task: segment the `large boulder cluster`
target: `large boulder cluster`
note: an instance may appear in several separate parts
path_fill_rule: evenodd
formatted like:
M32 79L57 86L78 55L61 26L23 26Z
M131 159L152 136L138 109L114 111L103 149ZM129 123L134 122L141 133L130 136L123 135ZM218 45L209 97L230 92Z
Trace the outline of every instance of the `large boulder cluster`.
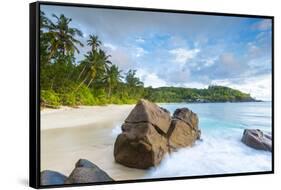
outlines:
M164 155L183 147L191 146L199 138L201 133L198 127L198 119L197 115L187 108L177 109L171 117L169 111L153 103L143 99L141 99L130 113L122 126L122 133L118 135L114 145L114 157L117 163L130 167L144 169L158 165L161 161Z

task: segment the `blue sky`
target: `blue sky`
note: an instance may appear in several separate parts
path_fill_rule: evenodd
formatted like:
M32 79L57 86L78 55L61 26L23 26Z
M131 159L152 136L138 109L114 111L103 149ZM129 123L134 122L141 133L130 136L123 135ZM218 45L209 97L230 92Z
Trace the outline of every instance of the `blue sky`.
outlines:
M264 100L271 100L271 32L272 28L270 19L265 19L234 17L228 17L204 15L161 13L137 11L115 10L73 7L49 6L43 5L41 8L49 18L53 14L59 15L62 14L73 19L71 26L78 28L83 32L83 37L79 39L85 44L90 33L98 35L103 43L103 49L112 56L111 61L116 64L125 72L129 69L136 69L138 75L146 86L160 87L161 86L177 86L199 88L205 88L209 85L224 85L250 93L253 97ZM76 55L76 61L83 59L83 54L89 50L89 47L84 47L79 55Z

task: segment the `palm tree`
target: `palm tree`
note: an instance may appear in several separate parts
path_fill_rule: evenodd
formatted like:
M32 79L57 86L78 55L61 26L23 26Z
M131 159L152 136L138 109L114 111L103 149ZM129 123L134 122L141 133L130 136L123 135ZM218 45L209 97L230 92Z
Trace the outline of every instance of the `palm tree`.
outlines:
M49 25L51 22L46 16L44 12L42 11L40 11L40 31L43 31L41 30L45 28L46 29L50 28L49 27Z
M113 65L107 69L104 79L104 81L108 86L108 97L111 97L112 89L116 87L121 81L122 75L121 77L121 73L122 71L115 65Z
M139 78L135 76L136 74L136 70L129 70L126 74L125 80L127 84L131 95L134 96L135 96L135 95L138 90L138 89L142 88L144 84L143 83Z
M100 49L98 55L99 53L99 58L104 66L105 70L106 68L107 70L112 63L109 59L110 59L111 55L108 55L105 53L106 52Z
M49 46L50 46L50 42L49 35L47 35L46 30L48 30L51 22L46 16L44 12L40 11L40 62L42 66L43 66L49 63L48 62L50 54L48 50Z
M91 51L88 52L88 55L93 54L99 50L99 53L102 58L105 59L106 64L108 63L108 59L110 56L111 55L107 56L103 50L99 49L99 48L102 43L98 38L98 36L96 35L89 35L89 39L87 41L87 45L90 46L91 46ZM78 76L78 79L76 80L79 80L84 72L85 72L87 68L87 64L85 64L85 65L81 71ZM86 55L86 59L89 60L89 56Z
M99 79L104 77L105 72L109 69L109 65L111 65L112 64L110 60L109 61L110 55L106 55L106 53L102 50L100 49L98 53L95 51L91 53L94 55L91 64L90 62L91 67L90 68L91 78L87 85L87 87L89 87L93 81L94 79L99 78Z
M101 45L102 43L99 39L97 35L89 35L89 39L87 41L87 45L89 45L92 49L92 51L97 51Z
M83 68L78 77L78 81L83 75L84 77L84 78L80 84L78 85L77 90L80 88L83 83L88 85L86 86L89 87L95 79L103 79L104 77L105 72L108 70L110 65L112 64L110 60L109 61L110 55L106 55L106 53L102 50L101 49L97 52L98 51L92 51L88 52L85 56L85 58L81 63L82 66L83 64Z
M79 45L83 48L83 44L75 37L81 37L82 33L79 29L75 28L69 27L69 25L72 20L71 18L67 18L62 13L59 17L53 14L52 16L56 19L56 22L54 23L50 21L49 28L49 32L48 30L47 34L49 37L50 41L50 45L49 49L50 51L50 55L49 57L50 59L56 54L63 56L63 57L68 56L73 56L75 52L80 53L79 48L78 50L77 45Z
M139 78L135 76L136 74L136 70L132 70L130 69L126 74L126 75L125 79L127 84L128 84L128 86L132 88L132 87L143 86L143 82L141 82Z

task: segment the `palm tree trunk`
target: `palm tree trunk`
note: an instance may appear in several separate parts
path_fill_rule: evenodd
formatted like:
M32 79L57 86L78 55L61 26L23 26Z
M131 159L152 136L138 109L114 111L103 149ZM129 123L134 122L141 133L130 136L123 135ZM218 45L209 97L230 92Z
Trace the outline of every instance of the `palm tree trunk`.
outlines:
M108 96L109 97L111 97L111 85L109 85Z
M86 66L84 66L81 72L80 72L77 80L79 80L83 73L86 68Z
M87 86L88 88L94 79L92 78L89 82Z
M78 86L74 91L75 93L83 84L84 83L85 83L88 78L88 76L86 77L85 78Z

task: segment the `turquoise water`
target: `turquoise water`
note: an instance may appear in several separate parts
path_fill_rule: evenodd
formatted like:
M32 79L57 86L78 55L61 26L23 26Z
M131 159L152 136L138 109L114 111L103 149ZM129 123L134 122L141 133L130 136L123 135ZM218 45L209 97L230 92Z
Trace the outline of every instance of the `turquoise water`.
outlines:
M271 171L271 152L256 150L246 146L241 141L244 128L258 128L271 134L271 102L251 102L247 103L206 103L186 104L184 103L158 104L173 113L176 108L187 107L199 115L199 126L202 132L202 141L197 141L193 147L189 148L183 148L172 154L165 156L160 165L154 168L151 168L145 178L150 178L203 175L233 173L248 172L267 171Z

